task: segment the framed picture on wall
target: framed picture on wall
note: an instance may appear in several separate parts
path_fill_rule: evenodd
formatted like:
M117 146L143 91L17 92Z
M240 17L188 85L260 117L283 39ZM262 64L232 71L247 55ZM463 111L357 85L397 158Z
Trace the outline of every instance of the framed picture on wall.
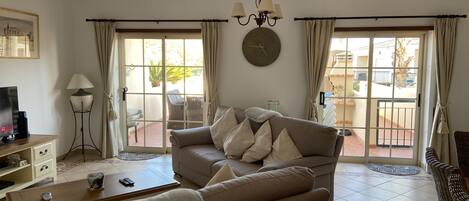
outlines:
M0 58L28 58L35 59L39 58L39 16L35 14L0 7Z

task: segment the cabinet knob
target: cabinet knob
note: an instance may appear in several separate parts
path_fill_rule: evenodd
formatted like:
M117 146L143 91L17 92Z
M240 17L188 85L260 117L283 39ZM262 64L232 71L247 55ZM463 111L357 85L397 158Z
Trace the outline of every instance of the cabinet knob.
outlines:
M48 166L47 165L43 165L40 169L40 171L42 171L48 169Z
M46 148L44 151L40 151L40 153L39 151L40 155L46 155L48 151Z

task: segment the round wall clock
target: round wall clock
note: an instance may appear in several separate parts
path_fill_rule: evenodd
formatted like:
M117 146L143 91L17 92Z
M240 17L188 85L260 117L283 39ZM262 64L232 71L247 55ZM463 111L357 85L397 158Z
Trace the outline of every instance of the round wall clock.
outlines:
M243 43L242 47L243 53L248 62L254 65L259 67L263 67L271 64L276 61L279 56L281 49L281 43L279 38L277 34L272 30L264 27L260 27L250 31L245 37Z

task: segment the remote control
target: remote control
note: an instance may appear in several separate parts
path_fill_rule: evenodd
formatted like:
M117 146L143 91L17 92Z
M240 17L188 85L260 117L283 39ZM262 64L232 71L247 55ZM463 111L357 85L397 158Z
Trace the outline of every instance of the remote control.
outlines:
M134 186L134 181L133 181L129 178L124 178L125 182L126 180L130 186Z
M123 185L127 187L130 185L125 179L119 179L119 182Z

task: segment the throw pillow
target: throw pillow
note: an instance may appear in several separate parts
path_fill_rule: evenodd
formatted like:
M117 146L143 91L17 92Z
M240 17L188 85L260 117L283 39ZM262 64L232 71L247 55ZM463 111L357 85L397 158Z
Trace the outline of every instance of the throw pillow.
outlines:
M264 159L270 152L271 154L272 146L272 138L271 127L269 121L266 121L259 129L256 133L255 136L255 143L247 150L245 152L242 157L241 161L250 163L258 161Z
M230 166L227 164L226 164L222 166L222 167L210 180L206 185L206 186L210 186L225 181L237 178Z
M217 120L210 128L210 129L212 140L215 146L218 150L222 150L223 148L223 144L231 129L237 125L237 122L235 114L233 108L229 108L220 119Z
M250 120L246 118L245 120L231 130L226 139L223 146L224 151L227 158L234 159L241 158L244 152L251 146L255 143L255 138L250 125L249 121Z
M264 159L264 166L272 163L281 162L285 162L297 159L302 158L302 156L298 149L291 138L287 130L288 129L283 129L278 137L273 144L272 148L272 152Z
M221 118L230 107L222 106L218 106L220 107L217 107L216 113L215 113L213 122L215 122Z

